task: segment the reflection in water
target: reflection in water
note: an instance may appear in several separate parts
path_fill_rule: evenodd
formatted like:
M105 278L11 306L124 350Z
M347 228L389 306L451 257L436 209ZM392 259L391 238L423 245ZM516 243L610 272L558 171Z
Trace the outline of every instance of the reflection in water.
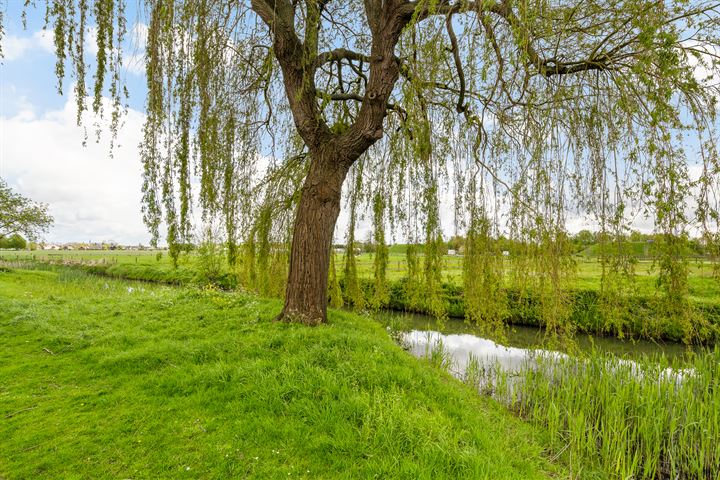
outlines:
M590 355L573 355L545 349L503 345L497 341L461 331L472 327L456 323L444 332L420 328L398 329L398 320L388 323L388 329L415 356L428 357L433 365L444 367L461 380L503 404L522 417L541 425L562 448L554 453L557 459L567 451L567 459L587 458L590 465L600 465L605 472L626 478L720 478L717 467L720 463L717 390L712 387L717 383L720 354L718 350L693 356L671 355L661 346L644 342L633 356L627 355L627 346L635 344L606 339L602 348L594 348ZM643 357L648 352L654 355Z
M432 316L391 312L381 312L375 316L379 321L393 330L401 332L424 331L437 332L453 338L452 342L461 342L467 346L472 343L478 347L489 348L493 345L505 349L502 355L516 355L518 350L535 350L543 348L544 339L544 331L537 327L509 325L503 339L489 338L476 326L459 319L449 319L440 324ZM607 353L632 359L639 359L644 356L664 355L668 360L681 360L688 351L688 347L678 343L662 343L640 340L622 340L612 337L603 337L578 334L575 339L575 346L585 352L595 351L599 353Z
M451 356L450 368L451 372L458 376L463 376L471 359L475 359L481 368L487 371L493 369L497 366L508 372L516 372L528 366L528 362L533 362L537 355L548 357L565 358L565 354L557 352L503 346L491 340L477 337L469 334L454 334L446 335L433 331L412 330L404 333L400 337L413 355L420 357L429 357L433 351L440 351Z
M543 348L544 331L536 327L510 326L502 340L486 338L477 327L460 320L451 319L439 324L430 316L384 312L377 317L391 330L396 332L396 336L413 355L420 357L442 357L443 367L462 380L478 384L482 388L492 386L499 380L509 382L512 390L518 376L537 369L539 362L553 370L558 360L565 364L572 363L575 357L562 352ZM660 376L669 379L679 380L689 372L682 369L687 363L688 348L680 344L643 341L623 341L615 338L586 336L577 336L575 347L593 357L611 355L606 359L616 368L629 368L636 377L644 375L636 362L643 364L656 362L673 365L659 372Z
M400 333L399 338L402 344L415 356L429 358L434 356L442 356L442 364L453 375L480 388L496 390L498 380L506 383L509 388L504 396L514 393L518 380L530 371L535 371L539 367L550 372L560 365L563 370L581 364L584 360L572 357L564 353L550 350L521 348L504 346L493 341L468 334L451 334L447 335L434 331L411 330L413 331ZM640 379L644 376L647 365L623 358L608 356L605 361L609 372L615 372L617 368L630 371L633 377ZM655 372L651 376L660 381L681 382L685 376L694 375L692 369L666 367L660 370L651 369Z

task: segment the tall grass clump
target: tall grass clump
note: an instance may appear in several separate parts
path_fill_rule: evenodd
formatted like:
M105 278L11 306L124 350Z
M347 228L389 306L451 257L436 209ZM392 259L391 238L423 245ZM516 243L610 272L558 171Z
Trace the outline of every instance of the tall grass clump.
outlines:
M589 358L559 357L541 357L521 371L519 381L496 386L494 394L508 400L512 409L522 416L546 427L557 444L559 455L565 455L570 462L596 466L614 478L657 479L720 479L720 347L713 350L695 355L683 369L671 369L664 357L632 362L605 355L593 354Z
M442 340L437 340L433 341L429 332L428 332L424 355L434 367L454 373L455 364L452 353L445 345Z

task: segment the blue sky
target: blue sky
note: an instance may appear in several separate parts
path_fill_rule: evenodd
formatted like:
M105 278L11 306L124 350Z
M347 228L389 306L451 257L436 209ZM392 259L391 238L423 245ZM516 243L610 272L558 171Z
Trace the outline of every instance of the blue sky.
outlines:
M51 33L43 30L42 11L29 9L27 28L23 29L21 22L22 0L10 0L6 5L5 16L6 36L2 42L5 57L0 66L0 174L13 189L35 200L48 203L56 222L44 239L49 242L116 241L123 244L149 244L150 236L142 222L141 203L141 167L136 146L141 142L145 97L143 24L138 21L134 1L128 4L128 27L130 31L124 53L127 63L123 78L130 93L128 104L130 108L118 136L120 147L115 150L111 159L107 131L98 144L94 142L92 126L98 119L89 114L84 118L90 140L85 148L82 144L86 131L75 124L75 101L72 95L72 78L64 81L64 95L59 95L56 88L54 47ZM343 241L346 232L347 212L342 212L336 230L337 241ZM92 25L87 42L89 82L93 71ZM364 218L358 225L358 238L366 238L371 226L370 221ZM448 232L453 217L447 214Z

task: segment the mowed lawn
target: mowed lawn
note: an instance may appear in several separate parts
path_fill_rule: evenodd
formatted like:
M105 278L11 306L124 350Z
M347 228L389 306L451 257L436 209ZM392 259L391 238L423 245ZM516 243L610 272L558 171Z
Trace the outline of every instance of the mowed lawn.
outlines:
M544 457L543 434L430 364L414 358L393 343L386 331L370 319L332 311L330 325L314 328L272 322L281 303L250 296L101 279L76 272L12 271L0 271L0 479L74 478L191 478L214 479L239 478L473 478L502 479L567 478L567 472Z

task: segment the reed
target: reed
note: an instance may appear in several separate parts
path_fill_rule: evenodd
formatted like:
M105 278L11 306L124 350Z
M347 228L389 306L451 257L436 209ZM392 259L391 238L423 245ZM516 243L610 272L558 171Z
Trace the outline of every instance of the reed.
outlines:
M612 478L657 479L720 479L720 347L710 351L694 354L682 365L671 365L665 357L648 357L632 362L605 354L592 354L584 358L538 355L513 374L497 371L480 379L476 374L465 376L481 389L504 401L513 411L548 430L556 454L574 467L599 469Z

